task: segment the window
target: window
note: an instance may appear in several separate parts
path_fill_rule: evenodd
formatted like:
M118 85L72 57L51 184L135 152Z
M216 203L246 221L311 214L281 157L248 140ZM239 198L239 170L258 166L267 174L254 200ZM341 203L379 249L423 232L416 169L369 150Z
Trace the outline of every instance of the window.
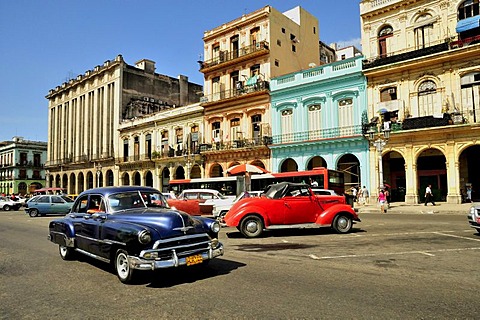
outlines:
M432 22L427 24L423 25L414 29L415 40L415 44L417 49L422 49L429 46L433 40L433 26ZM416 19L416 23L422 24L422 21L426 21L432 18L431 15L427 14L423 14Z
M176 129L175 130L175 135L177 156L181 155L183 150L183 128L178 128Z
M378 34L378 43L379 49L378 47L380 57L386 57L388 52L388 46L387 39L393 36L393 28L390 26L386 26L382 28Z
M239 118L235 118L230 121L231 135L231 140L243 139L242 138L244 137L241 137L240 124L240 120ZM227 138L228 140L228 137Z
M292 46L292 52L296 52L296 47L293 43Z
M282 44L280 39L277 39L277 45L280 46L282 45L280 44Z
M277 59L275 59L274 65L277 67L279 67L279 60Z
M212 95L213 101L216 101L220 99L220 77L216 77L212 79Z
M292 40L292 41L296 39L296 36L294 34L290 34L290 40Z
M259 114L255 115L254 114L251 118L252 130L253 130L252 134L253 140L254 138L255 143L260 143L261 135L261 126L262 116Z
M218 121L213 123L212 124L212 141L216 142L220 142L221 138L220 133L220 122Z
M322 121L321 116L321 104L313 104L308 106L308 126L309 134L311 139L317 139L321 138Z
M480 1L478 0L466 0L459 6L458 11L458 20L462 20L471 17L476 16L480 14Z
M435 111L436 101L436 84L431 80L426 80L421 83L418 90L418 117L426 116L430 116L436 113Z
M169 138L168 131L164 130L161 134L162 138L161 139L161 151L166 157L168 154L169 150L169 146L168 142Z
M282 33L284 33L285 35L286 31L285 28L281 28Z
M232 55L232 58L236 58L238 57L239 49L239 37L240 36L236 35L230 38L230 40L231 45L230 46L230 47Z
M123 142L123 149L124 161L128 161L129 153L129 144L128 139L124 139Z
M346 55L344 54L341 55L341 60L345 60L346 59Z
M313 30L313 34L316 34L316 27L314 25Z
M254 46L256 46L257 43L259 39L258 40L260 28L258 27L256 27L250 30L250 44Z
M139 147L140 149L139 141L139 137L137 136L138 137L134 137L134 160L137 161L139 160L139 156L140 152Z
M213 44L212 49L212 60L216 62L217 61L219 60L220 52L220 46L217 42L216 44Z
M145 140L145 147L148 159L149 158L151 158L152 149L151 134L147 134Z
M387 87L389 88L385 88L380 91L380 101L383 102L388 101L397 100L397 92L396 87Z
M282 142L289 142L293 141L293 110L291 109L286 109L281 111L281 126L282 138Z
M338 101L338 114L340 133L342 135L351 135L352 131L351 130L354 123L353 120L353 100L350 98L346 98Z
M63 204L64 202L61 197L57 196L52 196L52 203L58 203Z

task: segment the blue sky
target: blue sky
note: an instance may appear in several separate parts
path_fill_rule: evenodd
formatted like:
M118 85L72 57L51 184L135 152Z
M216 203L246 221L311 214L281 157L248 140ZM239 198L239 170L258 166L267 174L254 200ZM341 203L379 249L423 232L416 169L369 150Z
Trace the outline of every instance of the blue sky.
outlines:
M203 78L196 61L203 52L203 32L263 7L268 4L282 12L299 5L318 18L320 26L320 40L328 44L336 41L342 46L354 44L360 49L360 30L359 1L351 0L322 1L318 0L272 0L265 2L254 0L233 1L229 0L178 0L174 1L150 0L0 0L0 141L9 140L14 136L21 136L28 140L47 141L48 102L45 97L49 90L76 76L121 54L127 63L131 65L144 58L156 61L156 72L170 76L187 75L190 81L203 85Z

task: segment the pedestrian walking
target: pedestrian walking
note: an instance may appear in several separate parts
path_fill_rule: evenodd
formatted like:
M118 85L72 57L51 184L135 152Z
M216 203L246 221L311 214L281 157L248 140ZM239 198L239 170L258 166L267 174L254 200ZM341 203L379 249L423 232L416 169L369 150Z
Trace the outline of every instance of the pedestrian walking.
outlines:
M369 203L369 192L367 188L365 187L367 186L363 186L362 189L362 194L363 200L365 205L368 205Z
M386 207L386 196L383 189L382 188L379 192L378 199L378 203L380 207L381 211L381 213L385 213L387 212Z
M433 201L433 196L431 188L431 187L430 183L426 188L425 195L425 201L424 205L427 206L427 203L431 202L433 206L435 206L434 199Z
M471 185L467 185L466 190L466 201L472 203L472 187Z

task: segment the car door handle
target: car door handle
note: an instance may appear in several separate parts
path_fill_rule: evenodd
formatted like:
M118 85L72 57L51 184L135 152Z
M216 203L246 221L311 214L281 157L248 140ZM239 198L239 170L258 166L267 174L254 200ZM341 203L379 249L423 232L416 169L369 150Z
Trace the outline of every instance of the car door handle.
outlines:
M289 208L290 208L290 204L289 206L288 202L284 202L284 205Z

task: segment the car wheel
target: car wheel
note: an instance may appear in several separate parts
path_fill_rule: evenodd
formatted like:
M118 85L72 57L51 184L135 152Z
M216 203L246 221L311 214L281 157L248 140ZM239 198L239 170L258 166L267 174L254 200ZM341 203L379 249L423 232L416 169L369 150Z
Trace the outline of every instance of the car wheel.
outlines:
M9 205L4 205L3 210L7 211L11 211L9 210L11 209Z
M118 277L122 283L131 283L133 279L134 269L133 270L129 264L128 257L128 253L124 250L118 250L115 259L115 264L114 262L116 272Z
M333 229L338 233L348 233L351 229L353 224L352 219L348 216L344 214L340 214L335 217L335 218L332 225Z
M39 215L39 211L36 209L33 209L29 210L29 216L32 217L37 217Z
M73 258L74 252L73 248L68 247L60 245L59 246L59 253L62 259L65 260L70 260Z
M262 234L264 226L263 227L263 222L261 218L257 216L250 215L243 219L241 223L240 230L240 231L244 236L248 238L252 238L260 236Z

